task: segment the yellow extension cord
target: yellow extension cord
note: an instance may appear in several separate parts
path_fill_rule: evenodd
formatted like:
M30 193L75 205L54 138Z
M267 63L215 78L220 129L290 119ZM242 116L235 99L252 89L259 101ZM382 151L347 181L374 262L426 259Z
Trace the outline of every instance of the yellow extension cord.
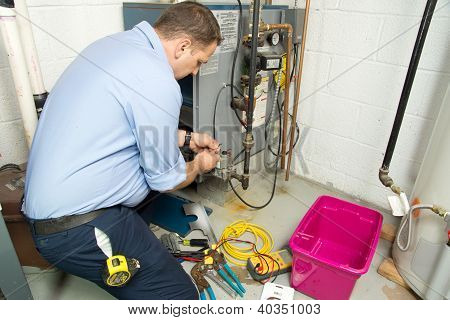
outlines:
M254 238L253 242L256 246L259 253L264 254L269 254L273 248L273 239L270 232L262 227L254 224L249 223L243 220L238 220L225 228L220 239L219 243L226 239L233 238L241 240L245 239L238 239L247 232L252 234ZM246 266L248 259L259 255L252 250L253 246L249 244L245 246L242 245L246 243L226 241L221 246L229 262L238 266ZM260 246L261 242L263 246Z

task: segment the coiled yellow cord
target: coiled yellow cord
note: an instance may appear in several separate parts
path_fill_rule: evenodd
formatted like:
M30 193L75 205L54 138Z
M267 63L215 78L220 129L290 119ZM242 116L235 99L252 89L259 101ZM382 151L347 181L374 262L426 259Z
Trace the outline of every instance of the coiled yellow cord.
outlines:
M249 223L243 220L238 220L225 228L219 242L227 258L228 262L240 266L246 266L248 258L260 255L253 250L254 246L260 254L269 254L273 248L273 239L270 232L262 227L254 224ZM243 246L241 241L239 246L234 244L235 242L225 240L235 239L244 240L239 238L247 232L250 233L254 236L254 241L248 241L256 244L254 245Z

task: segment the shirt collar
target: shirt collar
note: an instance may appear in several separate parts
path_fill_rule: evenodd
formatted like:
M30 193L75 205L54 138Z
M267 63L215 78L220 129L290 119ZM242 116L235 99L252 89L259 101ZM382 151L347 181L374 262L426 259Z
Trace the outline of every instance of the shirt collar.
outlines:
M151 46L155 49L159 56L160 56L169 64L165 51L163 47L160 39L158 35L152 26L146 21L142 21L134 27L138 29L147 37Z

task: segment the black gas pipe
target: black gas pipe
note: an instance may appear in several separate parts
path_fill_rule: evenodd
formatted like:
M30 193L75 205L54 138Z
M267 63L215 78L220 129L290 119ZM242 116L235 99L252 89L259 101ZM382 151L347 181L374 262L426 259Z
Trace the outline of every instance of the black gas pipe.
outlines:
M258 43L260 4L260 0L254 0L252 32L250 64L249 96L249 101L246 113L246 132L243 143L245 149L244 160L244 170L242 180L242 187L245 191L248 188L249 184L250 151L254 144L254 140L252 132L253 113L255 102L255 90L256 68L256 63Z
M428 0L424 12L415 43L408 69L403 88L398 106L396 115L384 158L382 166L379 171L379 178L383 185L392 189L393 192L400 194L401 190L398 186L395 185L391 177L389 177L389 168L405 112L416 72L419 62L421 54L437 1L438 0Z

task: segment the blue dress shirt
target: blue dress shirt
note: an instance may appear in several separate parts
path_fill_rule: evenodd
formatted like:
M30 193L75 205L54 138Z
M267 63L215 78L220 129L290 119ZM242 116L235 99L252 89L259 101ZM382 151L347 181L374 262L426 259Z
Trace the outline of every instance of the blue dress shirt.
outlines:
M181 92L158 36L152 27L146 22L141 22L131 30L108 36L93 43L80 53L59 78L47 100L33 141L28 163L23 211L31 219L44 219L82 213L119 204L132 207L142 201L151 189L159 191L170 190L186 179L186 165L178 146L178 121L182 98Z

